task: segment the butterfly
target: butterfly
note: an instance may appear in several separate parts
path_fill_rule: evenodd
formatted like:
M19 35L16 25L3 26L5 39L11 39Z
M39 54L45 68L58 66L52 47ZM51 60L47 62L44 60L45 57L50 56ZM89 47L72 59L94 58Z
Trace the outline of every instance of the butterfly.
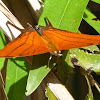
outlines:
M1 51L0 49L0 57L19 57L26 56L37 55L49 52L53 54L58 56L61 55L61 50L65 50L69 49L78 48L84 47L92 45L96 45L100 44L100 35L90 35L77 33L71 32L64 30L57 29L53 27L49 21L48 19L49 26L48 24L48 26L44 26L36 27L36 29L35 29L31 26L29 24L29 27L25 29L21 29L17 28L21 31L21 35L20 35L12 41L5 46Z

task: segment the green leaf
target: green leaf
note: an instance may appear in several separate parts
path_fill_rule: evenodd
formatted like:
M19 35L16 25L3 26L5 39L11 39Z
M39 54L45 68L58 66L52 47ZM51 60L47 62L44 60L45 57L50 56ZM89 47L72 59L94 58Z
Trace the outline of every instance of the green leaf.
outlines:
M43 12L41 18L39 20L39 25L45 25L45 22L43 21L45 17L47 17L55 28L57 28L70 31L75 32L77 31L81 21L84 13L84 9L85 9L89 1L90 0L60 0L62 1L54 0L46 0L44 6Z
M0 28L0 49L3 49L6 43L5 40L4 34ZM0 58L0 71L3 67L4 65L5 58Z
M100 4L100 0L90 0L93 1Z
M7 68L6 81L6 87L5 87L7 95L8 95L9 100L24 100L25 91L27 78L28 76L29 64L28 64L26 60L25 62L25 58L12 58L8 60Z
M100 20L99 19L95 20L97 17L93 14L89 11L91 10L85 9L85 12L83 18L86 22L90 25L99 33L100 33Z
M46 93L45 93L47 98L49 99L47 100L57 100L57 99L51 90L47 87L46 89Z
M100 54L95 54L87 53L86 51L86 53L82 50L77 49L73 49L72 51L71 49L72 56L78 59L78 63L79 65L87 68L91 68L92 66L92 70L96 72L98 74L100 74Z
M83 47L83 48L91 51L91 52L95 51L99 51L99 48L97 46L93 45L94 46Z
M40 54L42 55L37 55L33 56L33 64L29 73L29 77L28 78L26 90L27 90L26 95L30 95L31 93L35 91L35 90L40 84L45 77L50 71L51 69L54 65L53 66L55 59L54 57L50 62L49 68L47 65L48 65L49 56L51 55L45 54Z

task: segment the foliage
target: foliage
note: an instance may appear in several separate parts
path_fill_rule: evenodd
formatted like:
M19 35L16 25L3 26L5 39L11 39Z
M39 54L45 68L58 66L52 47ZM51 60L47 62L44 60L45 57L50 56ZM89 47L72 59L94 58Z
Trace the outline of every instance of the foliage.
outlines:
M55 62L56 58L52 59L52 60L50 63L50 68L46 68L48 67L48 59L50 55L48 54L41 54L43 55L33 56L33 63L31 67L30 66L27 61L23 58L13 58L9 59L7 66L6 86L6 91L8 96L10 100L21 100L25 99L23 98L25 94L25 87L27 91L26 94L26 95L30 95L31 93L35 91L35 89L39 86L41 82L44 78L51 70L55 64ZM43 12L39 20L39 25L44 26L46 25L44 19L47 17L50 21L52 23L53 27L64 30L66 30L74 32L78 32L78 30L82 20L84 19L89 25L99 33L100 33L100 23L99 19L95 20L93 20L91 19L97 18L87 7L89 0L60 0L62 1L54 0L44 0L44 7ZM64 55L62 58L58 59L57 64L58 65L57 70L59 73L59 77L63 84L64 83L66 86L66 74L71 74L74 72L72 68L74 67L71 61L74 57L75 58L78 60L78 64L83 67L88 68L92 67L92 70L99 75L100 75L100 64L99 60L100 58L100 54L94 54L93 52L94 50L99 51L97 46L90 46L92 47L85 48L81 48L69 50L64 51L63 54ZM80 94L79 91L75 94L74 93L78 90L74 90L73 88L72 93L76 100L80 99L76 96ZM0 58L0 69L2 69L4 63L4 59L2 62L1 59L3 58ZM88 100L90 95L90 98L93 97L92 93L88 92L88 96ZM91 0L95 2L100 3L99 0ZM19 92L19 86L23 87L21 88ZM92 52L90 53L86 52L88 51ZM4 42L2 38L2 43ZM90 89L92 87L89 87L89 91ZM26 82L27 80L27 84L26 86ZM12 93L13 95L13 96L11 95ZM0 43L1 45L1 41Z

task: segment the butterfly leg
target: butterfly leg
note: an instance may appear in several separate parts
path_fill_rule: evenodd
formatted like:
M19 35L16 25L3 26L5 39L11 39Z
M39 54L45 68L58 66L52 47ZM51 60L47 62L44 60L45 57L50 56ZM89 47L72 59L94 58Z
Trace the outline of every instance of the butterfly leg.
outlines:
M49 57L48 64L48 68L50 64L50 60L51 61L53 55L57 56L57 59L62 56L64 55L60 53L62 52L60 51L57 53L55 50L54 52L50 52L51 56Z
M9 24L20 31L21 32L25 29L22 29L13 24L9 21L6 22L7 27L9 27L8 24Z
M48 60L48 64L47 67L49 67L51 59L52 59L52 55L51 54Z
M27 22L28 28L24 29L22 29L11 23L12 22L7 21L6 25L8 26L6 27L10 27L7 25L9 24L17 29L22 33L20 34L27 32L28 31L32 32L36 30L28 23Z
M8 28L10 33L12 37L13 40L15 38L11 29L9 26L9 25L13 26L13 27L21 32L21 35L24 29L22 29L18 27L9 21L7 21L6 24L7 28Z

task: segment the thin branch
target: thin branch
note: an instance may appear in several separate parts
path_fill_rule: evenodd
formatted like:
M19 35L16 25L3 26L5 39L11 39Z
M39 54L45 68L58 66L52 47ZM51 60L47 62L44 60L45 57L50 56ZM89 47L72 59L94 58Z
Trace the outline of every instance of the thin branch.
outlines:
M3 96L4 100L8 100L8 98L5 91L3 78L1 72L0 70L0 86L2 90L4 97Z

